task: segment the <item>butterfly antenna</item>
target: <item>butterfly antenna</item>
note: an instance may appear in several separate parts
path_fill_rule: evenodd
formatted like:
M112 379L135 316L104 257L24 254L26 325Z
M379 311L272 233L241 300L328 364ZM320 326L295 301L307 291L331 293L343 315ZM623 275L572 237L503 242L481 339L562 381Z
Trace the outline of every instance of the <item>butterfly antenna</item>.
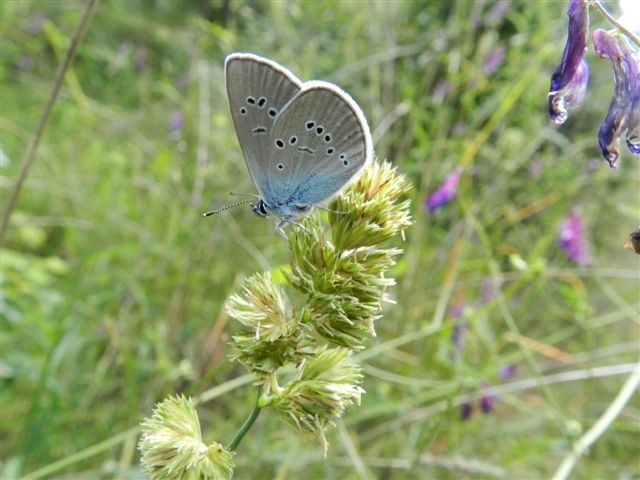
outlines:
M229 195L236 196L248 196L259 199L260 197L259 195L246 193L230 192Z
M202 217L207 217L218 213L238 206L252 202L252 200L242 200L244 201L237 202L215 210L210 211L203 213Z

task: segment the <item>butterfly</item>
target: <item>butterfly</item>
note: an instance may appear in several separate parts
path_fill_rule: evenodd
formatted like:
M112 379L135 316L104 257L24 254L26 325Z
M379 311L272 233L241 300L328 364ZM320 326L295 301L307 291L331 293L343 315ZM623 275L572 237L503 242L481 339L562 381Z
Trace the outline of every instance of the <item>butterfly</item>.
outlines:
M271 215L278 217L275 229L286 239L283 227L309 212L312 208L328 201L358 176L373 157L373 148L370 130L362 110L346 92L332 83L321 81L303 82L287 69L274 61L251 53L232 53L225 59L226 88L230 110L237 137L251 177L258 193L251 209L258 215L264 217ZM206 216L253 200L247 200L216 211L206 212Z

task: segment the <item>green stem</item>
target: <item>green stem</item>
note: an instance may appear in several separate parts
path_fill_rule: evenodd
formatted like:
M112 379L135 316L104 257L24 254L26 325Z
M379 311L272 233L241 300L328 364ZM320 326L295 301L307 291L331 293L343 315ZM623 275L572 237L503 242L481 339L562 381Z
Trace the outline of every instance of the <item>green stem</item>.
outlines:
M125 431L117 434L108 439L77 452L69 455L61 459L27 474L21 477L21 480L32 480L55 477L57 473L65 469L69 470L70 466L77 465L90 459L94 460L102 455L106 455L108 451L113 451L118 448L128 440L136 438L140 431L140 427L136 426Z
M617 28L622 32L629 38L638 46L640 46L640 38L635 34L620 23L610 14L600 2L599 0L593 0L591 4L610 22Z
M226 448L229 451L235 451L244 436L248 431L251 427L257 418L262 408L259 404L262 392L262 387L259 387L256 402L254 407L251 413L239 430L235 436Z
M12 212L15 206L23 185L34 159L37 148L42 137L60 90L66 73L72 62L81 39L89 24L98 0L90 0L87 4L84 14L77 29L66 54L56 73L53 88L36 129L35 133L29 144L24 158L22 162L16 182L7 202L0 221L0 243L4 243L6 229L7 229Z

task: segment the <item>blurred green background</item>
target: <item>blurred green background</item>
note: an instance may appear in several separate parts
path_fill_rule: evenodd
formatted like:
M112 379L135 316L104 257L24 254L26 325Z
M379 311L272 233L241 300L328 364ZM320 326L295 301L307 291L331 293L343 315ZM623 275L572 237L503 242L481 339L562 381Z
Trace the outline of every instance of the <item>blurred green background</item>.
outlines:
M414 220L394 275L398 281L373 340L360 357L366 375L363 405L348 408L341 424L328 432L329 454L325 460L316 441L304 441L266 409L245 438L235 458L237 478L550 478L578 436L592 425L616 396L639 353L640 257L622 248L627 235L640 223L640 163L625 150L615 171L600 157L596 135L614 91L610 64L589 53L591 83L585 104L560 128L549 125L546 102L549 79L561 56L567 27L565 2L405 1L145 1L101 1L69 71L12 218L1 254L2 478L10 479L62 461L46 478L143 478L138 466L135 426L167 395L180 392L194 396L220 386L222 394L198 407L206 440L228 443L252 407L256 395L250 385L229 383L246 373L227 359L227 341L239 325L228 323L222 305L250 273L276 268L288 262L288 249L271 222L258 218L247 208L237 208L204 220L201 212L230 203L229 191L254 192L230 119L223 79L223 58L232 51L252 51L282 63L303 80L322 79L339 84L358 101L370 122L378 158L388 159L410 178ZM1 2L1 181L3 208L17 177L20 163L52 89L54 74L83 13L84 1L7 1ZM574 478L639 478L638 394L578 465ZM558 245L559 226L572 211L581 214L591 265L577 266ZM426 213L423 202L457 166L465 166L456 200L433 214ZM591 27L610 27L594 13Z

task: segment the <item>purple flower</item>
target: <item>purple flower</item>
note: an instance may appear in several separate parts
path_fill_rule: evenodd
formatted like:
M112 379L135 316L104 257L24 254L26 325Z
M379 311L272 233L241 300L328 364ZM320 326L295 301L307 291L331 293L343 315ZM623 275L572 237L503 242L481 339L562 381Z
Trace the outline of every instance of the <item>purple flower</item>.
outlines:
M504 60L505 53L505 49L503 46L499 46L493 50L485 61L483 67L483 72L485 76L489 76L496 72L499 68Z
M468 329L468 322L461 322L457 321L452 332L451 341L455 348L455 352L453 360L456 361L462 354L464 350L465 342L465 334Z
M593 40L595 52L602 58L610 59L613 65L615 90L607 115L600 128L598 137L601 150L604 157L613 169L619 156L618 144L619 138L626 132L626 140L629 150L636 155L640 154L640 55L634 51L625 38L621 36L613 36L601 28L593 32Z
M465 306L463 301L459 299L452 303L449 310L449 314L452 318L457 319L459 319L462 315L464 306Z
M465 421L470 419L473 413L473 406L471 403L467 402L463 404L462 404L461 408L460 417L461 420Z
M462 168L458 168L446 178L441 186L436 191L429 195L425 203L425 206L429 213L433 213L450 202L457 195L457 187L460 176L462 172Z
M560 226L559 237L559 245L568 257L576 263L580 265L585 265L591 263L584 240L584 227L582 219L577 211L572 211L570 215L564 220Z
M558 124L564 123L568 117L568 108L577 107L582 101L585 95L589 77L588 65L584 60L584 54L586 49L589 23L587 6L585 0L570 0L568 12L569 20L568 34L561 62L552 75L549 93L549 114L552 121Z
M485 414L489 414L493 410L493 406L497 399L497 397L490 393L492 389L490 385L486 384L483 386L483 390L485 393L480 399L480 405L481 411Z
M499 373L499 378L503 381L509 380L511 378L517 373L517 366L514 364L509 364L502 367Z

